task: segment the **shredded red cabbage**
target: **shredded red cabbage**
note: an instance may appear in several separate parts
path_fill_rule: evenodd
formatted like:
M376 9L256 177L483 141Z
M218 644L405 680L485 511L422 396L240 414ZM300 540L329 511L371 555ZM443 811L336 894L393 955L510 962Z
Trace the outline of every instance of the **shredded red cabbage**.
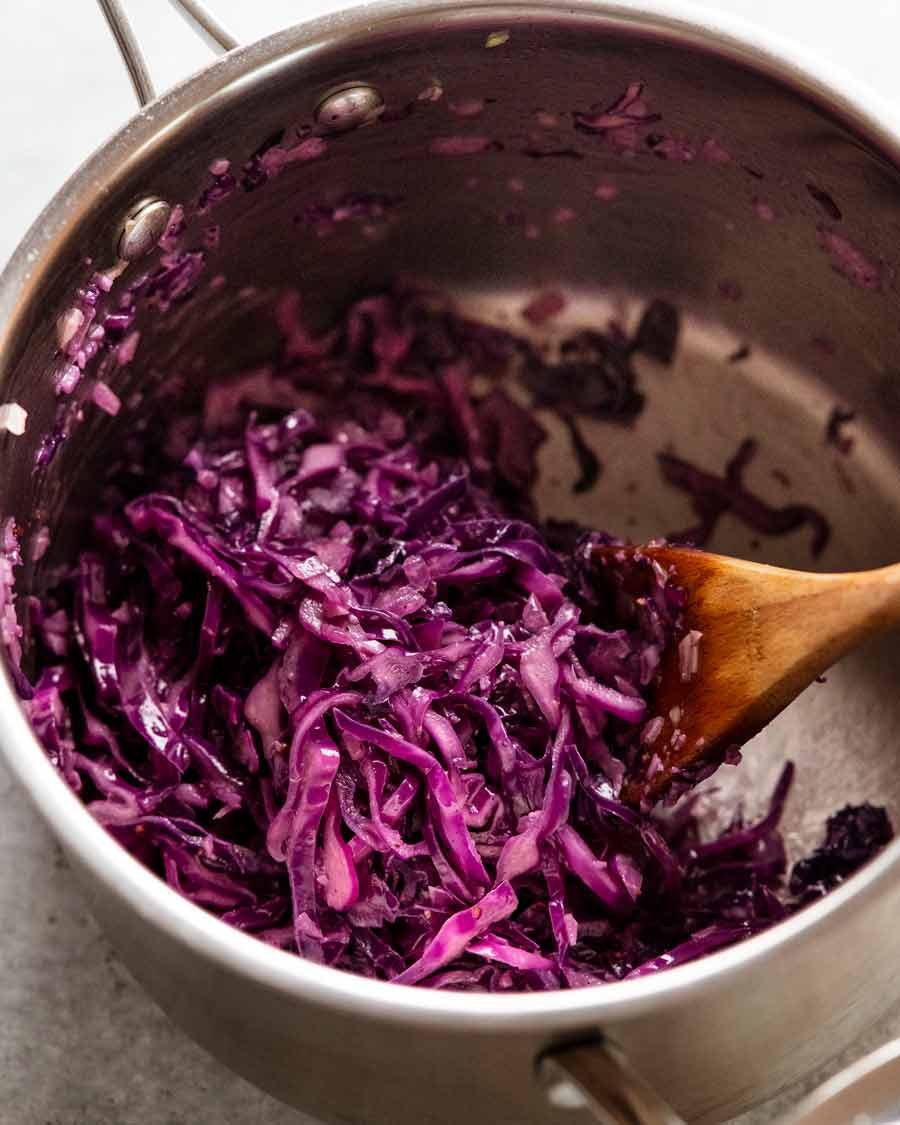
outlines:
M633 350L645 353L664 365L670 365L673 361L676 353L680 326L680 318L678 310L668 302L661 300L654 300L648 305L641 318L632 344Z
M209 386L202 412L179 423L177 442L162 418L137 436L111 472L85 548L54 591L27 604L34 688L17 672L25 708L53 764L112 835L182 894L237 928L310 959L377 978L441 988L505 991L572 987L640 975L686 961L755 933L847 875L890 836L889 824L831 841L827 873L785 890L785 853L777 828L793 774L787 765L764 818L704 842L693 796L664 813L634 811L618 795L639 765L661 653L679 634L683 593L660 565L637 557L628 573L594 568L590 554L610 537L537 521L529 499L542 432L532 416L497 387L475 395L471 376L501 370L522 342L417 300L384 295L359 301L335 331L316 337L303 328L294 299L278 307L285 343L281 361ZM625 341L586 332L561 357L576 410L627 420L640 405ZM19 549L7 524L0 557L0 629L13 666L19 668L20 626L13 611L12 576ZM676 322L659 309L640 346L665 359ZM552 400L552 381L533 363L529 381L538 401Z
M823 843L808 857L795 864L790 877L790 893L803 901L811 901L830 891L893 838L893 830L885 810L867 803L859 806L846 806L828 819Z

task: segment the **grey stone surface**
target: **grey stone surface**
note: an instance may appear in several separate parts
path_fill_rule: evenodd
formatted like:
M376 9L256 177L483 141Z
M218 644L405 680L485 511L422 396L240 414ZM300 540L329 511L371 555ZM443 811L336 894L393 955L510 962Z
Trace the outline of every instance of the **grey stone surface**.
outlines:
M0 1125L316 1125L309 1118L283 1107L224 1069L178 1031L133 982L87 913L60 853L24 798L0 766ZM132 94L93 0L3 0L0 11L0 135L4 139L0 181L0 263L9 255L28 224L74 166L132 112ZM900 97L900 76L893 55L900 19L896 0L863 0L856 6L822 4L816 0L707 0L706 9L733 12L798 42L867 79L886 96ZM126 0L161 87L203 64L205 55L163 0ZM272 0L252 6L237 0L209 0L222 18L247 40L307 15L340 6L332 0ZM809 1082L814 1082L900 1031L900 1013L896 1013ZM794 1090L732 1125L764 1125L801 1095Z
M2 1125L167 1125L312 1125L311 1119L287 1109L226 1070L173 1026L128 974L86 910L63 855L5 770L0 766L0 856L4 857L0 894L0 1118Z

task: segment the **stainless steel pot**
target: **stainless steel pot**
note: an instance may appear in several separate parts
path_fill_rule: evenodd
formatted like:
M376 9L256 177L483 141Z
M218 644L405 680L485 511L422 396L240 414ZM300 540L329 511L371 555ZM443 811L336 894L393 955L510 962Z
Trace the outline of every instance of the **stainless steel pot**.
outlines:
M680 361L672 371L644 370L648 412L629 435L597 424L588 435L603 452L608 471L587 499L570 495L571 465L561 434L543 467L540 503L638 537L685 523L681 501L656 483L652 452L669 441L716 470L747 433L763 443L753 480L762 492L818 503L833 521L834 539L822 567L874 566L900 557L900 337L896 269L900 208L900 118L866 91L746 32L689 22L678 3L648 2L646 9L571 2L378 4L293 29L231 53L144 109L73 176L26 236L0 282L0 401L14 400L29 411L25 435L0 434L0 508L29 534L41 523L54 528L50 552L24 569L19 586L37 589L66 550L107 448L136 417L134 404L113 420L87 410L47 470L34 471L34 452L54 421L55 327L87 269L130 257L112 296L159 254L145 208L122 243L122 223L147 196L171 204L194 199L212 161L225 157L238 167L272 133L313 120L329 138L323 158L289 167L258 191L236 193L216 207L222 242L209 255L205 277L225 276L164 316L146 319L140 351L115 377L122 400L153 387L155 368L187 372L186 397L212 372L251 360L268 345L257 308L270 290L294 283L323 322L351 295L401 274L428 278L490 316L515 315L527 294L550 283L572 291L575 320L658 296L678 301L684 316ZM230 929L173 893L107 837L47 763L4 676L0 685L0 743L9 765L56 834L85 884L94 910L134 973L174 1019L229 1065L282 1099L334 1121L517 1123L584 1119L560 1073L576 1080L612 1121L674 1120L635 1073L689 1120L718 1121L788 1085L843 1048L900 996L894 922L900 909L900 842L821 903L736 948L647 979L547 995L481 996L419 990L354 978L277 951ZM739 779L762 791L785 752L797 762L800 783L788 811L788 842L795 853L814 842L826 814L847 801L877 800L900 813L898 648L886 642L847 661L749 748ZM611 101L638 81L673 147L627 155L573 128L572 110ZM399 201L371 238L348 225L325 239L294 219L306 206L363 190ZM808 544L801 534L756 545L739 525L723 525L716 547L808 566ZM843 456L824 444L825 419L838 401L858 411L853 453ZM441 137L484 135L483 151L449 157ZM485 101L478 119L456 117L447 104L464 99ZM727 362L743 344L750 356Z

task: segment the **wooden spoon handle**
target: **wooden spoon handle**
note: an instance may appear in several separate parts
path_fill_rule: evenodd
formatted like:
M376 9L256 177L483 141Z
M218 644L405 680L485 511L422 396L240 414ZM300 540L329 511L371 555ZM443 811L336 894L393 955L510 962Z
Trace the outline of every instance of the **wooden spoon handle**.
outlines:
M777 666L793 672L781 689L798 691L838 659L866 638L900 627L900 564L873 571L830 574L802 573L729 560L728 581L713 584L684 575L689 597L688 617L703 621L717 621L719 630L731 635L730 651L736 656L759 662L762 679ZM735 672L743 679L747 669L735 668Z
M815 576L809 594L819 600L820 620L811 619L808 626L815 633L833 631L836 646L840 648L839 655L868 636L875 635L900 627L900 563L876 570L864 572ZM818 596L812 589L818 585ZM812 603L808 603L807 613L812 607Z
M883 591L883 601L881 605L881 611L883 615L883 623L885 628L895 628L900 627L900 564L894 564L868 573L873 586L880 585Z

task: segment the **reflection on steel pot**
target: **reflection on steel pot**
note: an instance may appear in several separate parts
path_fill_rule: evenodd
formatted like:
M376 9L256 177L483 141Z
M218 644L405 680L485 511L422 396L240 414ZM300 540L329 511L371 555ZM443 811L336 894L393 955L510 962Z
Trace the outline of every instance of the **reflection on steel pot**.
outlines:
M50 527L49 550L30 555L19 584L39 591L70 547L106 452L150 400L155 370L183 371L186 404L209 374L258 360L271 347L256 312L274 290L299 285L312 318L323 325L353 296L400 276L430 281L489 319L516 318L538 291L562 290L583 325L661 297L683 310L679 353L672 368L645 370L648 408L632 430L585 424L607 468L595 486L577 491L568 433L551 434L536 497L543 510L646 538L690 515L656 480L655 452L669 445L716 471L746 436L760 441L754 488L815 499L834 530L822 567L863 569L900 558L900 318L896 314L896 219L900 190L900 121L866 95L750 35L690 24L676 3L648 2L646 12L587 2L462 5L453 3L374 5L284 32L229 54L140 113L69 181L26 237L0 282L0 401L19 404L0 439L0 511L31 537ZM173 893L106 836L46 761L5 677L0 685L0 744L9 763L78 869L97 915L137 977L181 1025L235 1069L288 1102L335 1121L583 1121L590 1108L562 1091L545 1101L536 1063L550 1052L567 1073L565 1046L575 1041L594 1103L615 1120L720 1120L796 1080L840 1050L900 995L893 936L900 895L897 843L830 896L769 931L704 960L635 980L553 994L476 995L391 986L311 964L230 929ZM729 785L765 794L788 749L799 770L785 826L793 855L809 849L828 811L875 796L897 817L900 785L892 754L900 731L895 644L882 643L845 662L762 735ZM183 267L182 290L115 358L100 335L63 362L57 343L79 329L72 296L93 269L104 272L106 309L160 261L160 217L172 206L199 247ZM123 410L72 412L70 393L99 361ZM808 566L808 539L801 534L765 542L769 561ZM742 555L760 549L744 526L722 519L714 547ZM856 411L852 453L832 424L835 408ZM377 223L347 202L363 197L382 201ZM133 66L137 89L150 94L147 72ZM633 1076L623 1103L616 1072ZM638 490L638 523L626 526ZM606 1056L600 1033L618 1045Z
M785 1125L844 1125L847 1121L859 1125L895 1125L900 1118L900 1041L894 1040L855 1063L831 1080L825 1083L790 1114Z
M565 1109L586 1108L604 1125L684 1125L683 1120L632 1070L619 1049L610 1043L596 1039L549 1053L542 1058L539 1069L549 1102ZM894 1040L850 1066L816 1090L782 1121L782 1125L894 1125L900 1118L900 1041Z

